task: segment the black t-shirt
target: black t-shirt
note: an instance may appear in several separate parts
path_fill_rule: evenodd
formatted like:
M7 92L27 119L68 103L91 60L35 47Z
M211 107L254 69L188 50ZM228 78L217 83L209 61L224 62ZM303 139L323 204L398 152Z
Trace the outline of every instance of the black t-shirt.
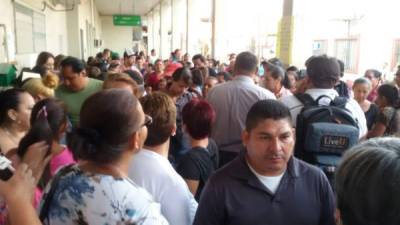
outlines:
M369 131L370 129L371 131L372 127L376 121L377 117L379 113L379 109L377 105L373 104L371 104L369 109L365 113L366 120L367 122L367 127Z
M184 179L197 180L199 181L199 185L195 195L195 200L199 201L201 193L207 181L210 176L218 167L218 148L215 142L211 139L209 139L209 144L206 149L201 147L194 147L183 156L180 161L177 167L177 171Z
M209 76L211 76L216 77L217 75L216 71L214 69L210 68L208 68L209 72Z

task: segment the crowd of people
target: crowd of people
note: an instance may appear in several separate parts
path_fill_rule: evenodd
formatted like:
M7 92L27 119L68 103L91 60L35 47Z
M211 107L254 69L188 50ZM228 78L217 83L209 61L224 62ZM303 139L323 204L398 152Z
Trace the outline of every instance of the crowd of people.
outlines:
M400 67L393 81L384 81L380 72L374 69L367 70L364 75L353 82L343 81L345 67L343 61L324 55L311 57L305 62L304 69L286 65L278 58L260 61L252 52L230 54L226 64L197 53L192 58L177 48L168 59L159 59L154 49L148 54L127 49L122 55L107 49L83 61L72 56L54 55L48 52L40 52L35 67L23 69L14 86L0 92L0 149L4 160L16 168L10 179L0 172L0 224L170 224L175 225L266 224L351 225L400 224L398 209L400 194L396 185L399 179L400 133ZM24 72L38 73L40 78L23 79Z

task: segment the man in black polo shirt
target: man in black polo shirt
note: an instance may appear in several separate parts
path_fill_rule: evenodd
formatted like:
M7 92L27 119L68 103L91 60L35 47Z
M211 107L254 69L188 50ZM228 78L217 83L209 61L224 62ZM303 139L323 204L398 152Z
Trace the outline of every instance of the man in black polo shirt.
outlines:
M215 173L209 180L203 191L195 218L194 225L259 225L263 224L284 225L334 225L334 214L335 206L333 193L326 177L319 169L297 159L293 156L294 140L294 132L292 128L290 111L286 106L274 100L262 100L252 106L246 118L246 128L242 135L242 140L246 150L230 163Z

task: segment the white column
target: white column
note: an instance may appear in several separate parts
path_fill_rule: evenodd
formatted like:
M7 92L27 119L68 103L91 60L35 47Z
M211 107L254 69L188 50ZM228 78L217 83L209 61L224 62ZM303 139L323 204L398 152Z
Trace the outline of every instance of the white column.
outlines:
M162 30L163 32L162 14L163 16L162 9L162 2L161 0L159 4L160 15L159 13L160 17L160 21L159 32L158 30L160 38L159 53L159 58L162 58L163 52L162 53L163 45L163 40L164 36Z

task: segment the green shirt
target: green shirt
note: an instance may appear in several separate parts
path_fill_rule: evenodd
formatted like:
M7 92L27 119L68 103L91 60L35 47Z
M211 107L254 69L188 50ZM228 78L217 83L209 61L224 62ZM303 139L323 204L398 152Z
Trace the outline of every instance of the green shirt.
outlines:
M57 98L61 100L66 104L69 116L69 118L71 122L74 127L79 123L79 120L80 110L83 103L88 97L102 89L103 82L99 80L88 78L88 82L86 87L82 90L77 92L73 92L68 89L63 85L60 86L56 89L55 94Z

